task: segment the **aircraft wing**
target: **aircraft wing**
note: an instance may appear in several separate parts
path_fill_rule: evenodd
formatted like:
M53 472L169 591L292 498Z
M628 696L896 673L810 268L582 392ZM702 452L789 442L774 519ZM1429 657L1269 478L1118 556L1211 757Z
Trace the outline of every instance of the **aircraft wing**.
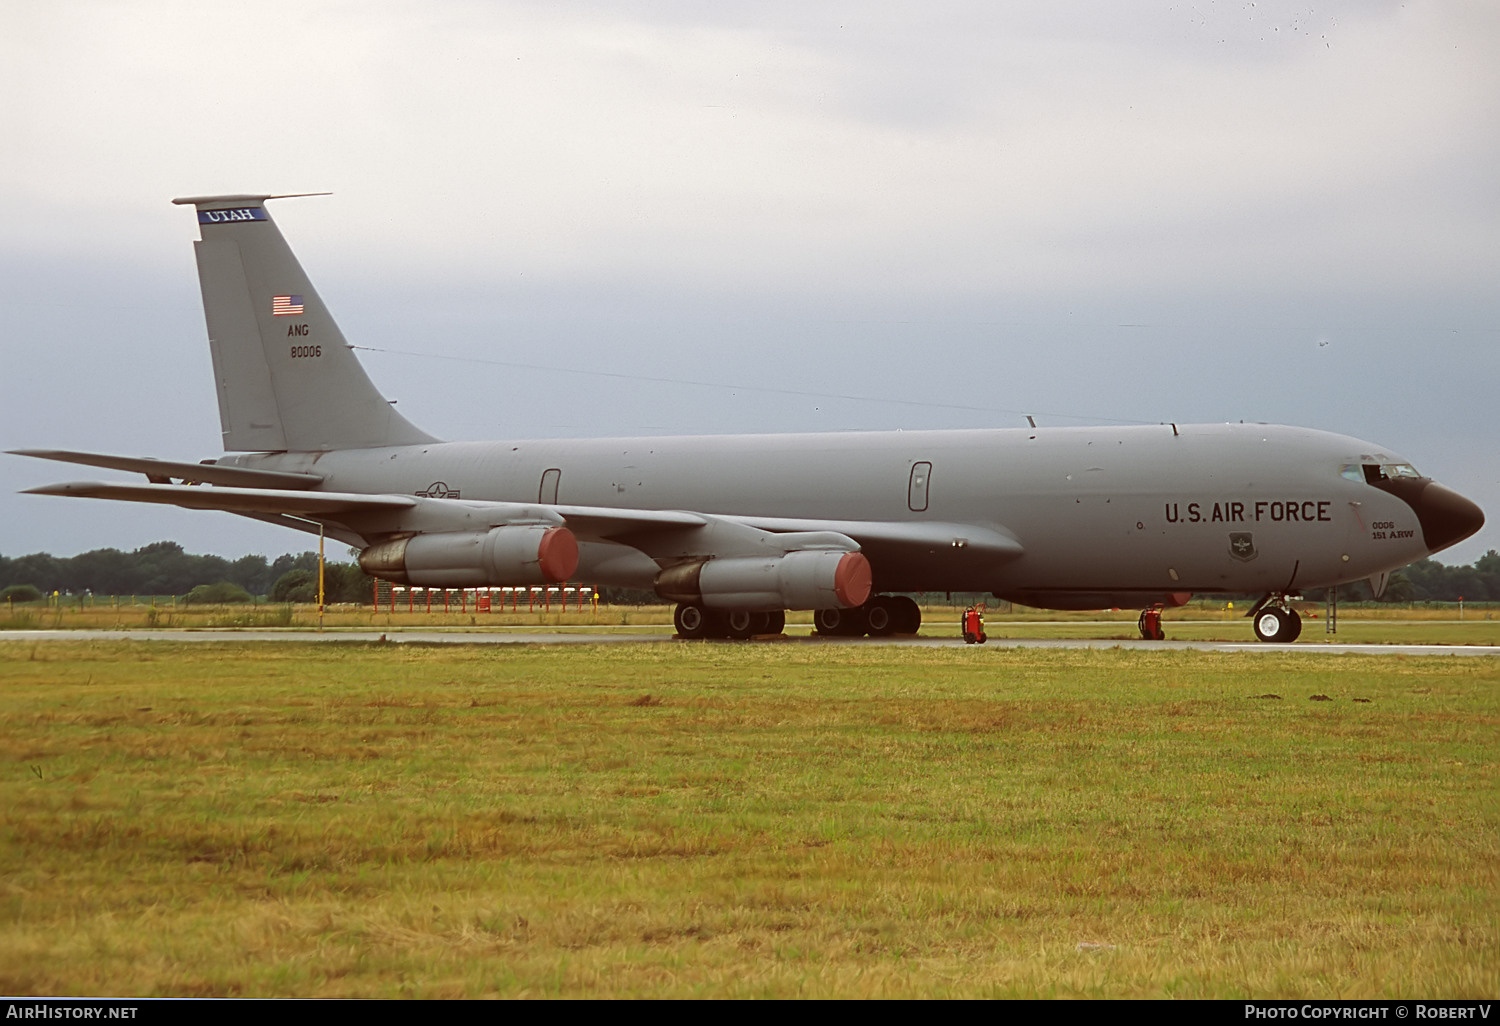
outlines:
M654 531L701 527L710 522L710 516L688 511L662 510L642 510L622 508L559 505L545 507L561 515L570 527L577 529L579 533L604 538L626 537L632 534Z
M735 525L774 535L828 533L847 537L864 549L899 550L910 555L926 552L963 552L973 559L1007 560L1020 556L1025 548L1007 532L971 524L929 522L866 521L739 516L679 510L648 510L560 505L545 507L561 515L569 527L583 535L625 541L642 534L670 533L717 524Z
M437 534L454 538L507 525L564 525L580 539L621 544L664 568L716 559L775 558L797 551L862 552L886 582L909 580L917 568L948 564L979 569L1018 558L1024 547L1003 529L972 524L914 521L868 521L748 517L684 511L443 499L400 494L372 494L263 486L274 475L248 471L248 479L232 473L227 479L255 480L259 486L148 484L88 481L54 484L28 489L26 493L177 505L183 508L229 512L309 531L311 520L325 525L344 541L362 548L382 538ZM159 462L168 473L195 472L199 465L49 451L64 460L139 471ZM654 572L649 562L634 564L647 581Z
M972 524L914 521L878 521L822 520L758 517L729 517L736 522L771 532L829 531L849 536L867 551L900 551L914 555L923 551L931 554L961 552L972 558L1006 560L1020 556L1025 550L1019 541L1004 531Z
M600 507L562 506L429 498L390 493L374 494L263 487L201 486L158 483L143 484L87 481L52 484L28 489L23 493L176 505L184 508L276 517L291 516L346 518L357 514L398 514L382 529L393 530L410 529L401 514L422 509L420 530L473 530L479 524L526 521L564 522L582 536L609 538L705 527L715 518L684 511L658 511ZM79 454L98 464L133 470L146 463L194 468L198 465ZM302 477L267 473L265 477ZM258 471L240 471L250 476Z
M412 509L418 505L418 499L411 496L387 494L383 495L262 488L214 487L160 484L141 485L99 482L69 482L26 489L25 494L36 494L107 499L177 505L185 508L245 513L334 516L343 514L393 512Z
M255 488L297 489L315 487L322 479L317 475L292 472L270 471L219 465L214 463L192 463L163 460L147 457L129 457L64 450L23 449L7 451L13 454L144 474L153 483L167 484L174 477L185 482Z

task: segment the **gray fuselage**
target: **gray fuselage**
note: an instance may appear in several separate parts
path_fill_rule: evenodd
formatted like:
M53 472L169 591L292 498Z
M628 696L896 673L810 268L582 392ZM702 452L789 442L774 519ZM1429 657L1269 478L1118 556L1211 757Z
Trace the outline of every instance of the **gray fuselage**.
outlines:
M876 591L987 591L1049 605L1097 605L1099 596L1135 593L1294 591L1364 578L1405 565L1430 552L1416 508L1348 470L1400 463L1401 459L1350 436L1276 425L1227 424L1094 428L1064 428L464 442L227 457L221 463L319 474L325 490L628 509L687 510L730 516L774 530L780 521L930 522L987 529L1016 539L1022 554L1012 557L871 550Z

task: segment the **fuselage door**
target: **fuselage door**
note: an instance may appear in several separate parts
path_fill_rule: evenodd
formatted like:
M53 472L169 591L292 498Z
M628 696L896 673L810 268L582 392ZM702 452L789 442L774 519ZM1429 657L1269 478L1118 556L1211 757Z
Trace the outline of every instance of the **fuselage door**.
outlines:
M913 464L910 474L908 488L908 505L910 510L916 512L927 511L929 499L929 484L932 466L930 462L923 461Z
M541 504L556 505L558 500L558 492L561 470L557 468L552 468L544 471L540 481L538 502Z

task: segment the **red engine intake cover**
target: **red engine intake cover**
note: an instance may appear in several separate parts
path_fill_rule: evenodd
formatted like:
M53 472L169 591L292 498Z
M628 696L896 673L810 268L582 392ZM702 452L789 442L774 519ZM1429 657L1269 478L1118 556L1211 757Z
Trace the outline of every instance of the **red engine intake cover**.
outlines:
M548 529L540 541L538 549L538 565L541 572L549 582L560 582L569 579L577 569L579 558L579 549L575 535L565 527L558 526Z
M835 596L842 607L849 608L861 606L869 597L873 581L872 571L868 560L862 553L852 552L844 555L840 560L834 573L834 588Z

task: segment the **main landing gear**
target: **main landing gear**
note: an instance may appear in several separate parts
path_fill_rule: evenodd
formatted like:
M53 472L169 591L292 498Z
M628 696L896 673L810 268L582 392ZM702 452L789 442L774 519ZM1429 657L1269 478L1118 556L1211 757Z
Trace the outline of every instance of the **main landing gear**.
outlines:
M866 635L877 637L917 633L921 624L921 613L915 601L905 596L873 596L860 607L822 609L814 612L814 632L821 636L854 637ZM785 627L785 612L780 610L767 612L710 609L699 603L679 603L674 610L674 626L679 637L688 640L715 638L744 640L760 635L781 634Z
M767 611L719 610L709 609L697 603L679 603L674 612L674 626L678 635L683 639L726 638L734 640L746 640L757 635L780 634L785 626L785 611Z
M825 636L855 637L867 634L872 637L885 637L897 634L916 634L920 628L921 614L916 602L909 597L874 595L860 607L820 609L814 612L815 633Z
M1284 595L1271 594L1267 596L1251 610L1249 615L1252 620L1254 631L1258 639L1263 642L1288 643L1294 642L1300 634L1302 627L1301 617L1289 604Z

